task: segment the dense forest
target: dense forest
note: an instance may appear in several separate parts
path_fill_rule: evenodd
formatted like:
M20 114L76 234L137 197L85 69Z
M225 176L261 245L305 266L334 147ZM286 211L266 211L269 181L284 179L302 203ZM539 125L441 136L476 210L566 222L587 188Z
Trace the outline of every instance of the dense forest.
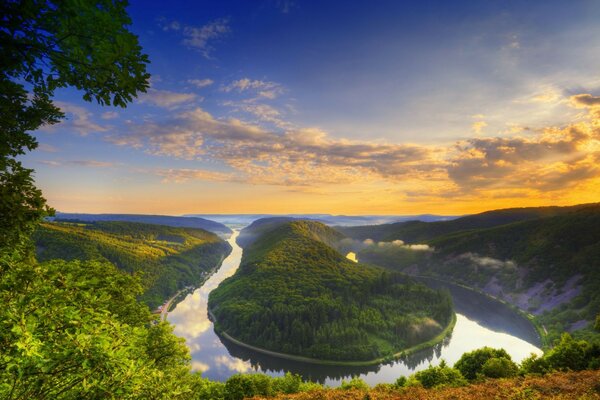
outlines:
M187 286L197 286L208 273L213 270L230 251L230 245L214 234L200 229L183 228L128 222L101 222L81 223L53 222L41 224L33 235L37 259L42 262L55 259L72 260L89 260L108 261L127 273L140 276L144 291L140 299L153 309L180 290Z
M273 229L264 233L245 249L240 267L235 275L225 280L209 297L209 307L216 318L216 328L244 342L274 351L326 360L370 360L388 356L435 337L451 322L453 314L451 300L447 293L432 290L415 282L404 274L388 272L380 268L351 262L327 244L334 238L339 239L341 235L323 224L312 221L293 221L275 225Z
M565 331L573 332L577 337L590 338L597 335L592 328L596 316L600 311L600 279L597 273L600 267L600 204L568 207L498 210L446 222L423 223L418 222L395 226L374 227L373 236L384 237L386 241L362 246L358 256L359 260L414 274L435 276L479 288L536 315L535 319L548 336L549 343ZM367 226L341 230L350 234L359 232L358 239L369 235ZM428 251L414 246L416 242L427 246Z

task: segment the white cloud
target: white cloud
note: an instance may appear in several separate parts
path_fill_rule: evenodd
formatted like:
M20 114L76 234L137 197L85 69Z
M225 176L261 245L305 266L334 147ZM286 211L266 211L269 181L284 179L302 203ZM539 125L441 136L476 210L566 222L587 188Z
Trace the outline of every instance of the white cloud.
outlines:
M108 120L118 118L119 114L117 112L113 111L106 111L108 112L104 112L101 116L102 119Z
M184 103L188 103L193 101L198 97L192 93L181 93L164 90L159 90L151 88L147 93L141 95L138 101L141 103L148 103L165 108L172 109Z
M260 97L268 99L274 99L284 92L283 86L275 82L259 80L254 80L247 78L241 78L243 79L235 80L221 89L226 92L236 91L240 93L248 91L252 91Z
M215 82L213 80L209 79L191 79L187 81L187 82L193 85L198 88L203 88L211 85Z
M92 160L41 160L40 163L54 167L65 166L92 167L95 168L106 168L115 166L115 163L102 161Z
M56 100L55 105L59 107L64 114L67 117L58 124L46 126L42 129L46 131L67 130L72 130L82 136L86 136L93 132L103 132L108 130L108 128L98 124L92 120L93 114L83 107L69 103Z
M206 58L211 58L211 53L214 49L211 42L223 37L231 31L228 19L222 18L210 22L205 25L198 27L184 25L176 21L163 25L163 30L168 31L177 31L182 33L184 37L183 44L198 51Z

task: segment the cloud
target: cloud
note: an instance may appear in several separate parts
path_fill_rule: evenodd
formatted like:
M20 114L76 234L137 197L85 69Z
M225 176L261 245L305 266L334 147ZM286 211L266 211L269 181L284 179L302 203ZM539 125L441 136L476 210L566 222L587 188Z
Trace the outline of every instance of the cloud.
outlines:
M227 35L231 30L229 24L229 20L226 18L220 18L212 21L200 27L184 25L177 21L173 21L167 24L163 25L163 30L168 31L176 31L181 32L184 38L182 42L185 45L200 52L204 57L210 59L214 48L211 43Z
M109 111L102 113L101 118L107 120L118 118L119 114L117 112L113 111Z
M281 111L271 105L260 103L253 101L243 101L239 102L227 101L222 104L231 107L232 107L235 112L243 112L251 115L256 118L261 122L271 123L278 128L285 129L290 129L295 128L293 124L285 120Z
M210 368L211 367L207 364L196 360L192 360L191 363L191 367L192 371L196 371L205 372L209 370Z
M533 129L520 127L499 137L477 137L459 141L453 144L422 145L353 140L332 137L329 133L316 127L300 128L286 122L278 110L259 103L241 103L231 105L259 119L256 123L234 118L218 118L201 108L171 114L163 121L129 125L124 131L108 134L105 139L118 145L139 148L152 155L215 163L216 168L210 170L192 167L153 171L166 182L182 182L197 180L283 186L308 193L325 185L358 184L362 185L397 184L395 191L401 197L432 201L448 198L522 198L533 193L558 193L600 177L600 126L597 116L590 110L588 118L567 126ZM251 84L242 82L233 86L231 90L250 90ZM261 122L273 123L278 129L266 129Z
M583 108L600 107L600 96L594 96L590 94L579 94L570 97L570 101L573 106L579 108Z
M108 130L107 127L97 124L92 120L93 114L83 107L66 102L56 101L55 105L59 107L64 114L67 117L58 124L45 126L41 129L49 132L53 132L60 129L61 131L68 130L74 131L82 136L86 136L91 133L96 132L103 132Z
M162 108L172 109L184 103L188 103L193 101L198 97L192 93L181 93L164 90L159 90L150 88L147 93L141 95L137 100L141 103L148 103Z
M236 91L240 93L248 91L251 91L255 93L260 97L268 99L274 99L284 92L284 88L279 84L274 82L258 80L254 80L247 78L241 78L243 79L235 80L221 89L225 92L229 92Z
M472 131L476 133L476 134L480 134L484 128L488 125L485 121L477 121L472 124Z
M233 180L244 180L251 183L285 185L313 185L321 183L348 183L363 179L377 179L383 177L394 179L408 175L431 176L439 173L439 163L434 152L426 147L413 145L378 144L369 142L333 139L325 132L316 128L299 129L278 133L235 119L217 119L200 107L190 111L180 113L165 121L132 126L128 132L109 136L105 139L115 144L143 148L151 154L187 159L218 160L234 170L235 174L228 175ZM199 174L198 178L221 180L228 176ZM192 171L182 171L178 180L195 178ZM174 171L169 175L174 176Z
M224 367L231 371L239 373L244 373L250 371L252 368L250 363L241 359L233 358L223 355L214 357L215 363L219 366Z
M52 145L45 143L40 143L38 147L39 150L44 152L55 153L59 151L60 150L56 147Z
M472 253L465 253L460 256L460 258L466 259L471 261L479 266L488 268L493 269L515 269L516 265L513 261L509 260L504 261L489 257L482 257L476 254Z
M235 179L231 174L200 169L160 169L155 171L156 175L163 177L163 183L182 183L190 180L213 181L231 181Z
M559 102L562 98L562 93L555 88L548 88L543 91L535 94L528 100L534 103L555 103Z
M600 149L596 147L599 139L598 129L594 124L579 123L560 128L549 127L534 135L526 137L509 137L475 138L460 142L456 145L454 154L449 157L450 164L447 169L449 178L464 190L499 188L509 189L523 187L543 191L558 190L599 175L596 160L600 154Z
M193 85L198 88L203 88L211 85L215 82L213 80L209 79L189 79L187 82Z
M38 162L46 165L55 167L64 166L78 166L83 167L104 168L113 167L117 164L111 162L92 160L43 160Z

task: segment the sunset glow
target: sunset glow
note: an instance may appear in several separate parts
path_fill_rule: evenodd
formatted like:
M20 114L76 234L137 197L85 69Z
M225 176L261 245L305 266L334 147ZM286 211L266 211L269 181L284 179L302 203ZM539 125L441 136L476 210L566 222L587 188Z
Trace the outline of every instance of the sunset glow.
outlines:
M527 3L475 2L457 9L446 2L407 5L391 1L378 8L366 3L279 1L248 2L132 2L129 11L133 20L133 28L150 59L151 89L124 110L84 102L77 90L58 91L58 104L69 118L63 122L36 132L40 148L23 159L26 165L36 170L36 180L52 208L67 212L109 212L166 214L219 213L447 214L454 215L515 206L565 205L600 201L600 3L591 1Z

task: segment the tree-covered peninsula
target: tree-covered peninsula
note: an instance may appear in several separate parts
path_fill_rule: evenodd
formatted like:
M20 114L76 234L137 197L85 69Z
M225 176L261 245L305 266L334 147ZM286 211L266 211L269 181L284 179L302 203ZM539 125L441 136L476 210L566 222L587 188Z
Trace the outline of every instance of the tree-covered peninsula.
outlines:
M320 223L312 221L290 221L275 225L273 229L265 232L245 249L240 267L234 275L226 280L210 295L209 306L216 320L217 329L244 343L277 352L330 361L366 361L388 357L405 349L430 340L440 334L453 320L452 301L447 293L433 290L415 282L406 275L350 261L329 245L333 238L344 238L338 232Z

